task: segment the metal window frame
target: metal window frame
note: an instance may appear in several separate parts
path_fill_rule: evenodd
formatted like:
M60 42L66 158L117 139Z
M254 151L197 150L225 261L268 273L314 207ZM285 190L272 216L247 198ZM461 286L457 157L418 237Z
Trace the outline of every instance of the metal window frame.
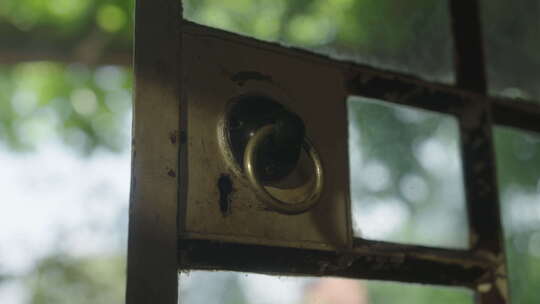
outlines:
M132 174L128 256L127 303L177 303L177 270L188 269L245 271L285 275L337 276L351 278L386 280L468 287L475 291L478 304L498 304L509 303L504 245L500 215L492 131L494 124L540 132L540 104L491 97L486 94L486 80L479 14L478 1L449 0L455 49L456 86L451 86L428 82L412 76L373 68L356 63L339 61L298 49L288 48L196 24L182 20L181 1L161 0L136 0L135 26L135 84ZM183 201L186 182L182 177L185 167L185 112L182 104L181 67L182 36L184 32L204 33L258 48L271 49L292 56L307 57L339 67L347 76L347 87L351 95L364 96L453 115L459 120L470 236L470 249L458 250L372 241L356 238L351 252L337 252L227 243L211 241L178 239L178 209L185 205Z

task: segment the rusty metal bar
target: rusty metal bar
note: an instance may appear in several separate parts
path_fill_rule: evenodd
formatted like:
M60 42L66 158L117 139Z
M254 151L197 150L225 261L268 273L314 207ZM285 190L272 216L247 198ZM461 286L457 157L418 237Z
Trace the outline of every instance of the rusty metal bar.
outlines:
M126 303L133 304L151 303L162 304L177 304L177 237L178 175L178 162L179 148L178 141L171 139L178 134L180 111L180 53L181 49L180 30L181 2L165 0L137 0L135 19L134 64L135 83L134 88L134 101L131 193L130 197Z
M324 251L226 243L201 240L183 240L180 249L180 269L211 270L224 270L261 273L281 275L332 276L360 279L387 280L404 282L473 287L489 267L489 261L480 259L465 251L396 244L386 244L370 241L362 241L362 245L356 250L347 254Z
M372 98L398 104L410 106L432 111L455 115L459 115L464 107L466 101L460 93L453 88L435 85L425 86L415 81L408 81L401 77L390 77L387 75L370 75L367 78L364 73L360 73L348 82L348 91L350 94Z
M532 131L540 133L540 104L537 104L526 101L519 100L499 99L492 99L491 103L493 119L495 123L504 126L516 128L526 131Z
M479 303L493 304L506 303L506 286L496 288L498 281L503 279L506 285L506 278L503 237L499 205L498 190L496 179L494 149L490 114L481 103L473 101L460 119L462 161L464 169L465 190L467 199L467 206L469 223L471 248L474 252L491 257L494 263L493 267L487 271L484 277L478 282L478 286L490 286L489 291L479 294Z
M479 16L479 11L478 0L470 0L466 1L460 0L450 0L450 8L451 22L454 39L454 44L455 52L454 61L456 72L456 82L458 87L466 90L483 93L486 91L486 81L483 48L481 33L481 26Z
M506 276L506 264L504 252L504 244L499 203L499 196L496 176L494 146L492 132L492 109L490 99L486 98L480 99L476 98L469 101L460 117L461 146L467 202L471 250L479 254L483 254L490 257L494 263L477 283L476 289L477 293L476 301L480 304L501 304L508 303L508 290ZM481 26L478 0L450 0L450 7L455 48L455 63L457 78L457 86L462 89L486 96L486 81Z
M540 104L530 101L489 97L479 94L465 91L452 87L420 81L415 79L410 79L385 73L385 75L370 76L368 80L363 80L364 74L352 79L348 85L351 94L359 95L399 104L406 105L432 111L460 116L472 102L490 104L492 111L492 121L498 125L516 128L526 131L540 132Z

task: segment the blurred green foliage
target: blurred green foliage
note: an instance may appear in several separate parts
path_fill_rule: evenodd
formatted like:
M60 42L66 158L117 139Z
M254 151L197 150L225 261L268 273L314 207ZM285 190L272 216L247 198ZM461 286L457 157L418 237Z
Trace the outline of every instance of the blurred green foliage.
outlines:
M74 257L60 254L46 257L38 262L36 268L30 273L26 279L28 285L32 291L30 295L30 303L37 304L70 304L74 303L87 304L99 304L122 303L124 296L124 262L122 256L103 256L86 258L82 257Z
M123 66L91 66L75 62L71 63L31 61L12 65L0 65L0 140L9 147L19 150L26 150L45 140L58 139L86 155L99 147L118 151L125 148L125 138L129 133L124 122L129 112L131 100L130 93L132 82L130 69ZM66 59L84 57L91 61L100 57L98 53L123 49L129 54L132 37L132 1L84 0L5 0L0 2L0 34L2 41L0 51L8 54L32 50L37 53L63 52ZM55 58L63 54L51 54Z
M411 1L349 0L185 0L185 17L193 21L266 40L304 48L335 57L408 73L432 80L453 83L452 46L446 1L415 0ZM102 148L118 151L129 147L125 144L130 128L125 122L129 117L132 81L131 70L126 66L36 61L0 66L0 141L7 147L21 151L31 149L43 141L58 140L84 154ZM65 49L66 53L94 53L131 49L133 0L1 0L0 5L0 35L2 39L1 51L18 52L24 49L48 50L55 47ZM540 260L529 251L535 239L538 243L540 220L527 227L506 219L512 208L504 193L513 189L539 197L540 137L500 129L496 134L497 165L503 200L511 283L515 303L540 303L540 294L530 291L540 284ZM483 17L492 92L514 97L539 97L537 81L540 71L538 28L530 25L538 20L538 3L534 0L506 1L484 1ZM121 303L122 259L105 257L77 258L55 254L39 262L27 281L32 303ZM432 188L437 182L420 168L411 144L395 158L392 150L384 152L383 159L393 170L394 179L405 172L416 171ZM441 121L428 120L411 128L411 124L401 120L395 130L409 130L402 139L408 141L431 137ZM401 294L398 286L391 290L373 290L373 296L379 303L390 302ZM407 295L416 299L414 303L442 302L428 293L419 293ZM384 126L385 118L376 127L382 141L396 135ZM447 303L457 303L461 301L450 297ZM360 113L357 121L363 121Z
M512 299L513 303L540 303L540 293L535 291L535 287L540 286L540 135L506 128L499 127L494 130L498 177L500 187L502 219L505 235L507 260L509 265L509 274Z
M460 165L459 129L457 120L452 116L360 97L349 97L348 101L351 168L351 195L353 219L353 229L356 235L371 239L405 243L456 248L468 248L467 218L462 178L463 174ZM385 231L377 226L384 222L388 230L383 237L378 231ZM361 214L374 214L372 218ZM384 220L377 221L377 217L384 217Z
M413 74L423 78L446 82L451 82L453 77L452 64L452 47L447 6L447 1L415 0L411 1L367 0L360 1L350 0L297 0L293 1L281 0L235 0L231 1L209 0L186 0L185 5L185 17L196 22L269 41L275 41L288 45L304 48L334 57Z
M472 295L473 293L464 289L439 287L440 286L432 287L434 286L427 287L422 285L412 284L403 285L399 283L377 282L369 282L368 280L367 284L369 292L369 299L371 304L385 304L396 303L398 298L400 304L436 303L447 304L472 304L474 303Z
M20 150L32 148L37 143L58 138L83 153L88 153L101 146L116 151L126 148L125 143L129 132L125 122L130 112L131 102L131 86L132 82L130 70L124 67L112 66L103 66L92 68L79 64L68 65L51 62L30 62L9 66L0 66L0 138L11 147Z
M133 2L124 0L119 1L101 0L5 0L0 3L0 20L3 27L13 28L26 32L47 30L52 36L47 38L78 36L92 30L102 30L111 33L122 35L127 38L131 38L131 18L132 14Z

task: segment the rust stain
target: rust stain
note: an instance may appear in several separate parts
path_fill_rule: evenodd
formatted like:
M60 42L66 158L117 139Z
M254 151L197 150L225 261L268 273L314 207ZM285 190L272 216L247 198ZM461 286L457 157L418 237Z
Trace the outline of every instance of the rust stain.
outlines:
M171 131L169 134L169 139L170 143L174 145L175 144L177 143L177 132L175 131Z

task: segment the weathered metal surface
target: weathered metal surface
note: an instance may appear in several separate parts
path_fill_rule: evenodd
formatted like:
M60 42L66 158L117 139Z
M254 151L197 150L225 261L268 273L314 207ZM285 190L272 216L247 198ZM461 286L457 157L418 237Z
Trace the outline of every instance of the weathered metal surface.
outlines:
M493 119L497 124L503 125L509 127L518 128L527 131L532 131L540 133L540 105L528 101L522 100L500 99L492 99L491 104Z
M160 1L138 0L136 4L135 31L135 52L134 71L135 75L131 197L130 203L126 303L133 304L146 303L177 304L177 234L178 178L181 174L178 161L179 145L177 138L180 116L180 80L180 18L181 14L180 1L158 0Z
M470 99L460 116L460 127L461 145L469 225L471 250L476 254L484 256L491 260L491 266L486 272L484 276L478 280L475 289L477 293L476 301L480 304L500 304L509 303L504 245L496 175L494 147L492 132L493 120L492 116L493 102L489 99ZM486 96L486 79L478 0L467 1L453 0L450 3L454 41L456 49L455 57L457 80L457 86L461 89L470 91Z
M475 106L471 104L470 109L460 121L462 159L464 167L464 177L466 189L467 205L469 224L471 249L478 254L485 256L493 261L493 267L478 281L479 303L507 303L506 274L505 268L504 247L498 200L498 190L496 182L495 160L493 152L493 140L489 114L481 104ZM486 289L479 288L490 284L495 287L496 282L502 287Z
M283 275L334 276L361 279L386 280L419 283L459 286L475 288L478 280L490 269L491 263L486 259L475 256L468 251L433 248L418 246L393 244L370 241L362 241L355 250L344 252L333 252L321 250L273 247L236 244L222 242L199 240L188 240L182 242L180 253L181 269L218 270L228 270Z
M206 239L245 243L330 250L346 250L352 241L349 191L348 144L344 82L343 74L340 70L269 49L247 45L241 41L229 40L203 27L185 24L183 34L184 48L183 57L185 76L183 80L188 119L186 128L188 156L187 188L185 209L181 215L183 225L180 232L181 238L194 239ZM249 181L230 148L226 119L233 103L238 101L237 96L265 96L280 103L301 118L305 125L305 131L320 156L325 173L325 185L318 203L306 212L298 215L285 215L271 210L260 200L254 187ZM300 201L311 194L313 164L303 152L305 161L298 175L307 176L307 182L301 186L286 184L267 187L273 196L283 201ZM228 175L233 191L224 191L217 181Z
M382 75L367 73L362 71L354 70L357 76L351 79L348 84L348 91L350 94L368 97L386 101L398 104L406 105L437 112L454 115L459 115L466 104L467 97L478 98L481 97L463 93L450 87L433 84L426 86L416 81L388 75Z

